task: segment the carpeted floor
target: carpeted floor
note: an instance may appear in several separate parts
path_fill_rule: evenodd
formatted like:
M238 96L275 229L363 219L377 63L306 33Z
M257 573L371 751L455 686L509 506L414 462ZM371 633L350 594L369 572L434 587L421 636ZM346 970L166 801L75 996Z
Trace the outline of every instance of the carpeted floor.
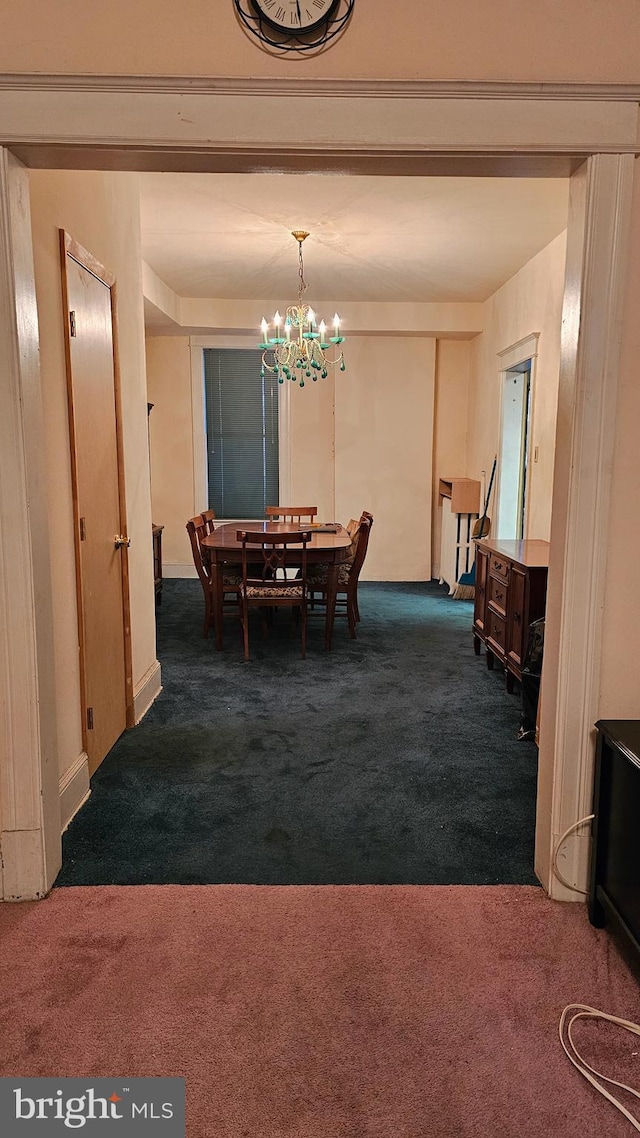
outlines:
M640 1017L639 990L606 932L589 927L583 905L558 905L532 887L163 887L57 889L43 902L0 907L0 1075L104 1076L181 1075L186 1078L188 1138L584 1138L624 1138L631 1126L583 1081L562 1053L557 1036L558 1019L567 1002L585 1002L636 1022ZM605 1072L639 1086L637 1039L607 1026L590 1024L576 1032L586 1058Z
M501 672L488 673L484 659L473 654L470 603L452 601L436 584L369 584L361 587L362 620L355 643L349 639L344 620L337 626L331 654L322 651L322 621L312 622L307 660L300 660L297 636L283 612L265 641L258 620L252 630L252 661L244 665L237 621L229 617L223 653L201 637L202 599L199 581L166 581L158 622L158 653L163 668L163 692L140 726L125 734L94 776L92 796L64 837L64 863L57 885L174 883L361 884L533 883L533 849L537 750L532 743L516 742L520 700L506 693Z

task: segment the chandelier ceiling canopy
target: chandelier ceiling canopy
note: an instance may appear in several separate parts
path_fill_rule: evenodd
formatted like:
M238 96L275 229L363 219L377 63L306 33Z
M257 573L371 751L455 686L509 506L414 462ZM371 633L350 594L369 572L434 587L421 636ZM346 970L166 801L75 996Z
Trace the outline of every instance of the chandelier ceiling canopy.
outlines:
M282 316L277 310L273 318L273 335L270 334L270 325L264 317L261 324L262 340L259 346L263 351L262 360L262 375L266 371L276 374L280 384L286 379L298 382L300 387L305 387L305 379L327 379L328 368L338 366L340 371L345 371L344 356L339 346L344 342L344 337L340 335L340 317L336 311L332 321L333 335L327 335L328 330L324 320L318 321L315 313L311 307L303 302L303 295L307 287L304 275L302 246L309 233L297 229L292 235L298 243L299 257L299 292L297 304L287 307L283 325Z

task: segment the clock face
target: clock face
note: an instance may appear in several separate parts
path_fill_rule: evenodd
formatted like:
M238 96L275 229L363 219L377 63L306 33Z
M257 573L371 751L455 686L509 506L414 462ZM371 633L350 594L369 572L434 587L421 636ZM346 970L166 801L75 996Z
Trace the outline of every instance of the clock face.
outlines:
M337 5L337 0L253 0L254 6L268 23L281 30L296 33L313 31L320 25L325 22Z

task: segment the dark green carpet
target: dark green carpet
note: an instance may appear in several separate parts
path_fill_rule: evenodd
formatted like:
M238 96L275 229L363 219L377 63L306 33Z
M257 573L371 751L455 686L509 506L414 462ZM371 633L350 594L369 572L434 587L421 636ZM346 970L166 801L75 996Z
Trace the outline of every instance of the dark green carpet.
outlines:
M515 741L521 701L506 693L501 670L490 673L472 648L470 603L452 601L436 584L372 584L361 586L361 622L356 642L349 639L345 620L338 621L331 654L322 651L322 620L311 622L307 660L303 661L286 612L280 612L266 641L258 619L252 627L252 661L244 665L237 621L228 617L224 652L201 638L202 600L199 581L168 580L158 618L158 656L162 663L164 691L141 725L123 736L92 779L92 795L64 837L64 863L57 884L192 883L324 884L335 883L535 883L532 871L537 751L534 744Z

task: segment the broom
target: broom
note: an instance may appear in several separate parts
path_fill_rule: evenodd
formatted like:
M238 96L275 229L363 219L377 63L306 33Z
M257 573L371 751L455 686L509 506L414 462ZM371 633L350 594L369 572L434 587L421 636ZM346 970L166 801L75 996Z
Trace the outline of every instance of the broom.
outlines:
M461 574L451 599L464 600L473 600L475 596L476 572L476 562L475 555L471 571ZM497 456L495 456L492 467L488 490L485 501L483 514L475 523L472 532L472 539L485 537L489 535L491 522L487 514L497 463Z

